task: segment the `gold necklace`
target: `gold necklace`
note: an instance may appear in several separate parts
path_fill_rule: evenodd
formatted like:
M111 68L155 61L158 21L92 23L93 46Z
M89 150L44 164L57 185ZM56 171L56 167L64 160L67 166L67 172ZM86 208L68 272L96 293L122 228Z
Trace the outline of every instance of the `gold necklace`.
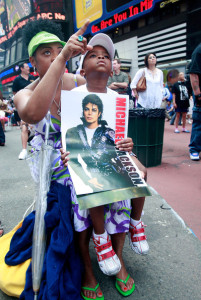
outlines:
M57 103L55 99L53 99L53 101L57 107L58 108L57 111L57 115L60 116L61 116L61 96L60 94L60 99L59 104ZM63 86L63 81L61 78L61 91Z
M54 98L53 101L57 107L58 108L57 111L57 115L60 116L61 116L61 104L60 106L61 102L61 97L59 103L59 105L55 100Z

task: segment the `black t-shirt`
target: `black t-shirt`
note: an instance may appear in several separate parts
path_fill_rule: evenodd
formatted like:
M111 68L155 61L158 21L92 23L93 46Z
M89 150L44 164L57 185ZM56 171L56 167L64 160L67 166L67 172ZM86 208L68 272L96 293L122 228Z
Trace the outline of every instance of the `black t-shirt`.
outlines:
M30 75L29 76L28 80L25 79L20 75L14 79L13 84L12 90L16 93L22 89L23 89L31 83L36 79L34 76Z
M199 77L199 85L201 90L201 42L195 49L192 54L191 62L189 68L189 73L192 74L197 74Z
M188 90L186 86L186 82L183 82L179 81L175 83L172 88L172 93L176 94L175 95L175 100L178 108L188 108L189 106L189 97Z

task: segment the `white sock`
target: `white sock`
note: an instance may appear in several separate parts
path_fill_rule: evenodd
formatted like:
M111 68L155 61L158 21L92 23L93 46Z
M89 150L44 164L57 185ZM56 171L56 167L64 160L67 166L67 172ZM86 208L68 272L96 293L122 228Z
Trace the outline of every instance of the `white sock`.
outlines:
M93 233L93 237L96 239L100 238L99 241L100 241L100 245L102 245L106 243L108 235L106 230L103 234L95 234L94 230ZM103 250L100 252L99 251L99 255L100 253L101 255L106 253L112 250L112 247L108 247L110 248Z
M107 236L108 236L106 229L103 234L96 234L93 230L93 234L94 238L102 238L106 240L107 240Z
M139 220L135 220L131 218L130 219L130 223L134 226L136 227L141 221L141 219Z

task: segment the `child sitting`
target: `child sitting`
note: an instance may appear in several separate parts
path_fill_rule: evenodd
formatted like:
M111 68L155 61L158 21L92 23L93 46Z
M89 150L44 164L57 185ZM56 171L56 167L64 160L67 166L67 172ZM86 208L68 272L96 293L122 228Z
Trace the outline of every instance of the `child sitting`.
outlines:
M125 235L116 242L116 250L118 257L113 250L110 235L112 235L112 241L115 235L126 233L129 229L130 222L130 240L133 250L140 254L146 254L149 248L144 231L144 226L140 218L144 203L144 197L131 200L136 203L139 202L138 208L131 212L132 218L137 212L138 216L134 219L130 219L129 215L124 214L124 208L129 210L130 200L121 201L105 207L106 215L104 224L104 206L100 206L89 209L89 211L79 209L78 203L74 204L75 224L75 230L79 232L79 244L84 263L85 269L83 284L89 287L83 287L82 295L84 299L89 299L94 298L97 294L95 289L93 289L94 294L89 295L92 297L87 297L87 292L92 290L95 281L91 266L89 254L86 249L87 243L84 237L86 234L86 230L90 225L90 221L92 221L93 229L93 237L99 265L104 274L111 275L117 275L116 282L116 287L119 292L125 296L129 295L133 292L135 287L134 282L126 270L123 262L122 253ZM80 74L86 78L86 84L72 90L79 91L97 93L106 93L116 95L117 93L106 87L108 79L112 74L112 61L114 57L114 46L112 40L105 34L99 33L92 38L88 45L93 46L93 49L82 55L80 62ZM131 139L128 139L117 142L117 146L120 150L129 151L129 144ZM67 165L68 157L67 159L68 152L64 152L61 148L63 164ZM126 150L124 144L128 141L128 149ZM116 222L111 222L112 218ZM124 224L123 229L120 225ZM136 248L141 250L137 252ZM115 215L111 218L112 213ZM85 245L82 244L84 239ZM143 166L140 168L144 170ZM88 274L90 274L90 279Z

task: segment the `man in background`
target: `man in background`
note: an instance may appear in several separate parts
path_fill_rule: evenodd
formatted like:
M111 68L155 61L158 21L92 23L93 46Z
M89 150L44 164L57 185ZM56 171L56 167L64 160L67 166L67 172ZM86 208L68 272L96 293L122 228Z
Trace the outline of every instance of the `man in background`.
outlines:
M121 64L120 59L114 59L113 62L113 76L109 78L107 85L110 89L115 90L117 93L122 94L127 94L127 90L129 82L129 80L128 75L124 72L120 71Z
M35 80L35 77L31 75L30 74L30 69L28 64L27 63L23 63L19 65L21 73L18 77L16 77L13 83L13 87L12 88L14 96L18 91L19 91L29 85L29 84ZM27 144L29 136L30 131L29 128L29 124L28 124L21 120L21 122L18 113L16 114L15 112L15 118L16 120L16 115L18 115L18 121L20 121L21 131L22 150L19 155L19 160L24 160L27 156Z
M190 158L194 161L199 161L200 157L199 158L199 154L201 150L201 42L195 49L192 54L192 58L189 69L190 77L191 84L194 96L194 104L192 117L193 121L191 134L191 138L189 146Z

